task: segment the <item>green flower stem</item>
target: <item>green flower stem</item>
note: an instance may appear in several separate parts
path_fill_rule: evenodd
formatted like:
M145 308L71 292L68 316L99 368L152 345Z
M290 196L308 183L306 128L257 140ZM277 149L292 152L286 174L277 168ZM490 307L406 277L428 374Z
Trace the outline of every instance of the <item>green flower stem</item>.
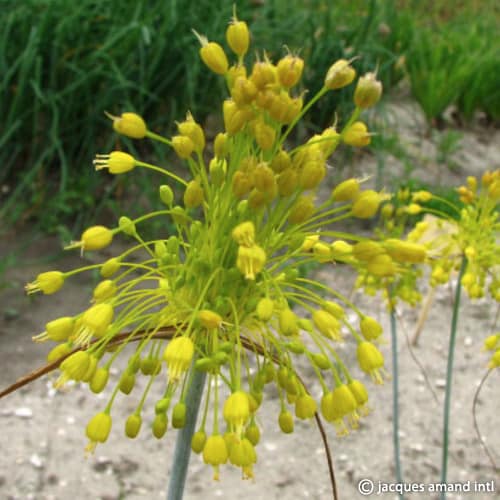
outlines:
M467 265L467 260L465 255L462 260L457 282L454 302L449 343L446 383L444 410L443 439L441 478L441 483L445 484L447 480L448 459L449 451L449 425L450 415L451 393L453 370L454 353L456 341L456 336L461 294L461 280ZM446 491L441 492L441 500L446 500Z
M391 304L390 309L391 341L392 357L392 386L393 392L392 396L393 412L393 440L394 458L396 482L399 483L403 483L401 462L400 457L399 424L399 381L398 358L397 327L395 309ZM404 496L401 492L398 497L403 500Z
M191 440L194 433L199 409L203 393L205 383L206 373L195 370L193 374L190 387L189 387L185 402L187 409L187 413L185 426L179 430L177 438L167 496L167 500L182 500L191 450Z

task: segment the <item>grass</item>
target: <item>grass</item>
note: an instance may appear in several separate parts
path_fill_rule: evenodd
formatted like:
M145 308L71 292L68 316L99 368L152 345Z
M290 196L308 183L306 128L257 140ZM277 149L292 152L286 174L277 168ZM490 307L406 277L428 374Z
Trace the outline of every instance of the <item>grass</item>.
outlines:
M105 220L110 212L117 213L127 205L121 194L127 181L141 203L156 197L156 186L138 171L125 180L96 174L90 166L94 154L123 146L144 157L155 157L164 164L170 160L147 144L130 142L113 134L103 112L137 111L144 116L152 130L169 135L175 120L181 119L189 108L201 122L214 111L212 103L226 93L222 80L209 73L199 60L198 49L191 27L224 45L223 34L232 10L233 0L170 2L156 0L132 2L82 0L76 3L59 0L28 0L16 3L0 0L0 79L2 127L0 131L0 183L2 187L0 215L5 227L17 222L34 221L43 232L59 233L64 240L93 220ZM404 59L414 94L431 122L453 101L468 118L478 109L485 109L496 119L500 114L500 97L495 78L499 51L492 27L495 22L480 24L486 16L476 15L477 22L463 36L463 24L467 18L451 12L444 1L386 1L269 0L265 2L236 2L239 17L248 21L260 48L266 47L274 61L284 54L285 46L306 58L310 69L304 76L304 86L311 93L317 91L330 64L337 59L363 55L353 63L360 74L376 67L387 91L404 77ZM330 94L323 106L311 109L311 122L326 126L351 105L352 88ZM460 12L484 13L473 0L466 1ZM494 2L486 0L481 4L496 12Z

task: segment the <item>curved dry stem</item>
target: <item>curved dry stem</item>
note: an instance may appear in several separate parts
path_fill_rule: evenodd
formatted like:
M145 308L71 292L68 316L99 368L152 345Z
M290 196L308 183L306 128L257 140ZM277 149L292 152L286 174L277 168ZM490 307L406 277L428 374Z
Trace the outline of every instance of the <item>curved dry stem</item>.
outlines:
M58 368L65 359L72 354L83 349L79 346L69 353L56 360L45 365L21 377L15 382L0 392L0 399ZM339 500L331 451L323 424L318 412L315 412L315 419L324 447L328 466L330 481L332 489L332 495L335 500ZM150 335L147 330L142 330L137 332L132 336L131 332L126 332L116 335L108 345L110 349L119 345L126 339L128 342L141 341L146 335ZM258 344L251 341L245 337L241 337L241 344L249 351L256 352L260 355L264 355L266 351ZM165 327L158 330L150 339L170 339L177 330L172 327ZM300 382L307 391L307 387L299 376L297 375ZM273 356L273 360L276 364L279 360Z
M489 449L480 432L479 427L477 420L476 408L480 392L485 382L493 370L494 369L489 369L485 374L481 380L476 390L474 395L472 408L473 424L479 441L484 451L488 457L495 471L499 472L500 470L495 461L492 454Z
M415 363L418 367L424 379L425 384L432 395L435 402L439 404L439 400L433 388L426 371L423 365L418 358L414 351L412 342L410 340L406 326L401 312L399 312L395 307L395 312L401 324L402 328L401 328L404 334L407 347L411 357Z

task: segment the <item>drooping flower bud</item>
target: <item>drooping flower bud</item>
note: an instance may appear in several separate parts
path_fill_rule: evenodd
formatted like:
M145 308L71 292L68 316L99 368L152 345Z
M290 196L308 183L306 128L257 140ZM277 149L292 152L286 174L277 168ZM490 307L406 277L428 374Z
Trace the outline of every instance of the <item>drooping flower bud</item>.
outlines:
M359 78L354 94L354 102L356 106L362 109L366 109L372 107L379 101L382 93L382 83L376 79L376 73L368 73L367 74Z
M97 155L93 162L96 170L107 168L110 174L119 174L127 172L133 169L136 165L136 160L132 155L119 151L114 151L109 154Z
M284 87L288 88L292 87L297 84L301 77L304 66L304 61L300 57L289 54L278 62L277 67L277 74L280 82Z
M194 353L194 343L189 337L183 336L178 336L171 340L165 349L163 356L168 366L168 374L170 381L177 382L185 372L189 369Z
M204 63L214 72L218 74L223 75L227 73L229 64L225 53L223 49L220 45L215 42L208 42L206 40L200 50L200 56Z
M183 198L184 203L185 207L189 209L198 207L203 203L204 199L204 192L202 187L199 181L195 179L189 182L186 187Z
M356 147L362 147L370 144L371 140L371 136L365 124L361 121L357 121L348 127L342 134L342 138L343 142L349 145Z
M109 435L111 428L112 424L112 420L110 415L106 412L102 412L95 415L88 423L86 429L86 435L90 441L86 448L86 451L93 452L97 443L102 443L106 441Z
M135 113L125 112L118 117L106 113L107 116L113 120L113 127L115 131L121 134L134 139L141 139L145 137L147 132L147 127L142 117Z
M25 287L26 292L30 295L37 292L41 292L47 295L52 294L56 292L63 286L65 277L63 273L59 271L47 271L49 272L40 273L37 277L34 282L28 283Z
M328 70L326 75L324 84L326 88L334 90L344 87L350 84L354 79L356 75L356 71L352 67L349 61L342 59L340 59L333 64Z

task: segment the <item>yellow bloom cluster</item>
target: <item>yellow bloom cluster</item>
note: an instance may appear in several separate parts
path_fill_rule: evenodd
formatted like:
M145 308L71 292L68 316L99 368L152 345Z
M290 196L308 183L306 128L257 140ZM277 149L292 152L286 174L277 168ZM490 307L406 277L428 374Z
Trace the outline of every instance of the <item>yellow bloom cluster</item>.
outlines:
M434 286L448 282L452 272L459 270L461 259L466 258L466 266L460 283L472 299L483 297L488 289L493 300L500 301L500 246L498 240L500 225L500 213L498 207L500 199L500 170L492 172L486 171L480 180L473 177L467 177L467 184L456 189L464 206L459 206L432 195L432 197L448 204L453 214L452 216L426 207L421 209L429 214L410 233L408 237L411 241L424 244L433 257L430 261L432 268L430 283Z
M295 148L287 148L286 140L295 125L310 107L328 92L354 82L356 72L349 61L334 62L319 93L304 105L302 92L293 90L299 85L305 62L291 52L274 64L265 54L248 70L243 61L249 46L249 31L245 23L235 18L227 29L227 42L237 59L231 66L223 47L198 35L202 45L200 57L210 70L225 77L230 97L222 105L225 130L215 137L212 156L207 151L204 131L191 114L177 124L178 134L168 139L149 130L144 120L134 112L112 117L114 130L133 139L149 138L167 144L186 163L191 178L187 181L168 170L117 151L96 157L95 166L117 175L144 167L176 184L175 191L167 183L159 186L159 197L166 207L133 220L122 216L116 229L92 226L70 247L92 252L108 246L119 232L137 241L129 250L104 262L67 272L53 271L39 275L35 282L27 286L28 292L56 293L73 274L97 268L104 280L93 290L93 304L79 315L52 320L35 339L59 342L49 355L51 361L64 358L57 386L71 380L86 382L94 393L103 391L108 382L110 367L132 341L136 346L104 410L88 423L89 449L106 440L112 426L111 409L118 393L130 394L136 386L136 378L142 374L149 380L134 413L125 422L125 435L134 438L140 433L143 408L154 381L163 385L164 395L156 402L152 433L160 439L169 427L180 428L186 424L186 396L194 370L207 372L204 411L191 445L215 471L227 461L240 468L245 477L251 477L261 432L255 420L267 384L274 384L279 392L280 410L277 422L284 433L293 432L294 422L291 407L298 419L311 419L317 410L343 434L367 413L368 392L362 381L355 379L335 348L346 329L356 341L359 368L379 384L383 381L384 357L372 341L382 334L382 327L339 293L321 282L299 276L297 266L310 262L330 264L338 261L383 277L392 276L401 264L421 262L426 256L420 245L394 239L376 242L328 229L340 219L373 217L386 195L362 188L355 178L337 185L326 202L316 203L316 192L328 172L327 160L341 142L360 147L370 143L370 134L359 116L362 110L374 105L381 95L381 85L372 73L359 79L355 93L355 110L341 131L332 126ZM170 217L177 234L145 242L140 235L140 226L155 217ZM321 385L324 395L317 402L302 383L294 367L296 357L307 358ZM354 311L360 324L350 325L346 309ZM220 383L226 385L230 394L223 402L219 390ZM220 432L219 406L226 426L224 434ZM213 410L212 429L206 430L209 410ZM307 315L299 318L293 307L301 306ZM176 203L176 190L182 189L182 202Z

